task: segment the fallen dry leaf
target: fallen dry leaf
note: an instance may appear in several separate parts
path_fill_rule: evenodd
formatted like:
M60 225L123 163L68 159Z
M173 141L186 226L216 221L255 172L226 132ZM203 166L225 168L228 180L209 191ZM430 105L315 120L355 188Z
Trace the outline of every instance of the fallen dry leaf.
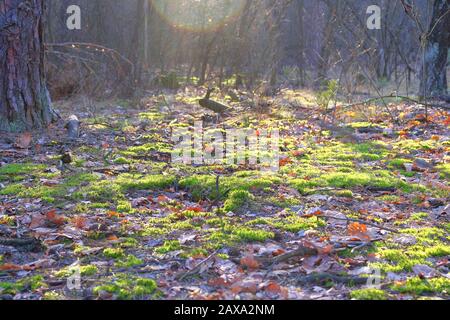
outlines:
M25 132L18 136L15 146L21 149L27 149L30 147L32 140L32 134L29 132Z
M249 269L257 269L260 267L260 263L251 255L246 255L245 257L241 258L240 263L243 266L248 268Z

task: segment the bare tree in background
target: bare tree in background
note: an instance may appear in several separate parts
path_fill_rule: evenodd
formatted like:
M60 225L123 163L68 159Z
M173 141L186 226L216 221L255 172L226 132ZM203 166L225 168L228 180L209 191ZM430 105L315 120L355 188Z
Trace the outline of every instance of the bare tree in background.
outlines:
M423 64L420 89L420 94L425 97L430 96L439 96L447 94L447 82L446 71L448 52L450 40L450 2L447 0L434 0L433 13L429 29L422 39L423 51Z

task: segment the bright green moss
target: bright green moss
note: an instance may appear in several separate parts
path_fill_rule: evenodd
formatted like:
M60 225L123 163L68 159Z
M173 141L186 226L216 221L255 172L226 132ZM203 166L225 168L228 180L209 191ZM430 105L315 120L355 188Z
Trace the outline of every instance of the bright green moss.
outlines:
M390 161L389 160L388 166L389 168L394 169L405 169L404 164L411 163L412 163L412 161L408 159L394 159Z
M274 238L274 234L275 233L262 230L258 230L239 227L241 228L236 228L232 233L237 236L240 241L251 242L263 242L269 239L270 239Z
M445 277L423 280L418 277L413 278L409 278L405 283L401 283L395 284L390 288L401 293L406 293L418 295L425 293L450 294L450 279L444 278Z
M120 274L111 283L95 287L93 290L94 294L98 295L102 292L107 292L115 295L118 299L125 300L139 299L143 299L150 296L154 294L156 289L157 289L157 285L155 281L151 279L137 277L128 275Z
M387 296L385 292L383 290L372 288L365 288L367 289L363 289L353 290L350 294L350 295L352 299L361 300L387 300Z
M412 214L410 218L408 218L412 221L420 221L427 218L428 217L428 213L420 212L421 213L416 213Z
M22 191L26 189L22 184L10 184L12 185L7 185L5 188L1 189L0 190L0 195L10 195L15 196L19 195Z
M237 190L230 192L228 199L225 201L224 206L224 210L227 212L233 212L237 210L245 204L245 203L254 198L252 194L245 190Z
M445 234L445 230L438 228L418 228L416 229L404 229L400 231L406 234L413 235L416 243L405 248L400 246L394 242L387 242L388 248L384 248L378 247L376 252L380 258L384 260L384 262L380 262L372 263L372 266L377 266L386 272L392 272L411 271L413 266L421 264L426 265L432 265L428 258L437 257L442 257L450 255L450 246L444 240Z
M136 146L130 147L125 150L120 152L123 156L130 157L142 157L149 156L153 152L171 153L173 150L173 146L169 144L160 142L155 142L157 143L148 143L140 146Z
M411 185L406 183L401 180L396 178L386 171L379 170L370 173L360 172L354 172L350 173L342 172L335 172L325 173L320 176L319 177L307 180L303 179L293 179L289 181L291 185L302 193L308 193L319 187L330 187L346 189L357 187L395 188L400 189L405 192L410 192L414 190L420 190L425 189L418 185Z
M2 294L9 294L14 295L20 292L27 290L35 291L40 288L47 286L44 281L43 276L39 275L29 277L13 282L0 282L0 287Z
M240 173L230 177L224 177L220 179L219 190L220 195L216 195L216 177L209 175L194 175L181 179L179 183L181 187L190 191L194 199L199 200L207 197L214 198L218 196L223 196L226 192L230 192L236 190L242 190L251 191L254 189L263 189L271 186L276 183L277 184L281 183L281 179L274 176L268 176L262 177L252 172L240 172Z
M136 266L142 265L144 261L138 258L133 255L127 255L125 258L120 260L115 263L115 266L119 268L130 268Z
M179 250L181 249L181 245L179 241L177 240L167 240L169 241L165 241L163 245L159 247L156 248L155 251L156 252L160 254L165 254L169 252Z
M125 256L124 251L123 249L119 248L107 248L103 250L103 255L108 258L115 259L123 258Z
M449 180L450 178L450 163L445 163L447 164L444 164L437 166L437 169L440 171L441 175L442 178L445 179Z
M117 212L124 213L131 213L134 211L130 202L128 201L123 200L119 200L117 203Z
M131 161L123 157L120 157L116 158L113 162L118 165L130 164L131 162Z
M45 292L43 296L43 300L51 301L55 301L64 300L64 297L62 295L55 291L47 291L49 292Z
M105 180L94 182L87 186L82 188L73 194L73 198L77 200L83 199L90 200L94 202L101 202L114 200L119 199L123 199L124 197L120 186L113 181Z
M127 174L122 174L117 177L115 182L121 187L122 191L125 191L133 189L140 190L155 190L164 189L172 185L175 181L175 177L166 175L146 175L146 176Z
M20 175L29 174L40 170L44 170L46 166L44 165L40 165L27 163L21 164L18 163L14 164L8 164L4 166L0 167L0 175Z
M98 273L98 268L94 265L87 265L85 266L73 266L65 268L62 269L56 272L55 271L55 276L59 278L67 278L71 276L78 271L79 271L81 276L92 276Z
M403 153L412 151L417 150L430 150L435 149L438 145L439 143L433 140L423 140L419 139L415 140L409 139L404 139L394 143L393 144L394 150Z
M133 238L122 238L120 244L119 244L121 248L127 248L138 247L139 245L139 241L137 239Z

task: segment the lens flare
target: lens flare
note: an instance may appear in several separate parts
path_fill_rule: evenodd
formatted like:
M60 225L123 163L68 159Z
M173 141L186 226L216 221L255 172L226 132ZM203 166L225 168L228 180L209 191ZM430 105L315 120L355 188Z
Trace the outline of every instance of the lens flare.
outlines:
M246 0L151 0L154 7L161 17L174 27L197 32L207 32L214 31L226 25L231 21L240 15L245 5Z

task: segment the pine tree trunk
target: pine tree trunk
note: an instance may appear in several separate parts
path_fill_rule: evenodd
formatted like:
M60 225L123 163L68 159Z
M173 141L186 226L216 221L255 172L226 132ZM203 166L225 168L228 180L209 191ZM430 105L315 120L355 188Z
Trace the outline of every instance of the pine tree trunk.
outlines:
M0 130L17 132L46 127L55 118L45 80L44 60L43 25L44 0L1 0L0 5Z
M450 9L450 5L448 0L434 0L433 15L430 26L430 31L431 33L426 40L424 49L423 62L420 90L420 95L424 97L429 97L445 95L447 94L447 83L446 70L447 60L450 38L450 13L448 12Z

